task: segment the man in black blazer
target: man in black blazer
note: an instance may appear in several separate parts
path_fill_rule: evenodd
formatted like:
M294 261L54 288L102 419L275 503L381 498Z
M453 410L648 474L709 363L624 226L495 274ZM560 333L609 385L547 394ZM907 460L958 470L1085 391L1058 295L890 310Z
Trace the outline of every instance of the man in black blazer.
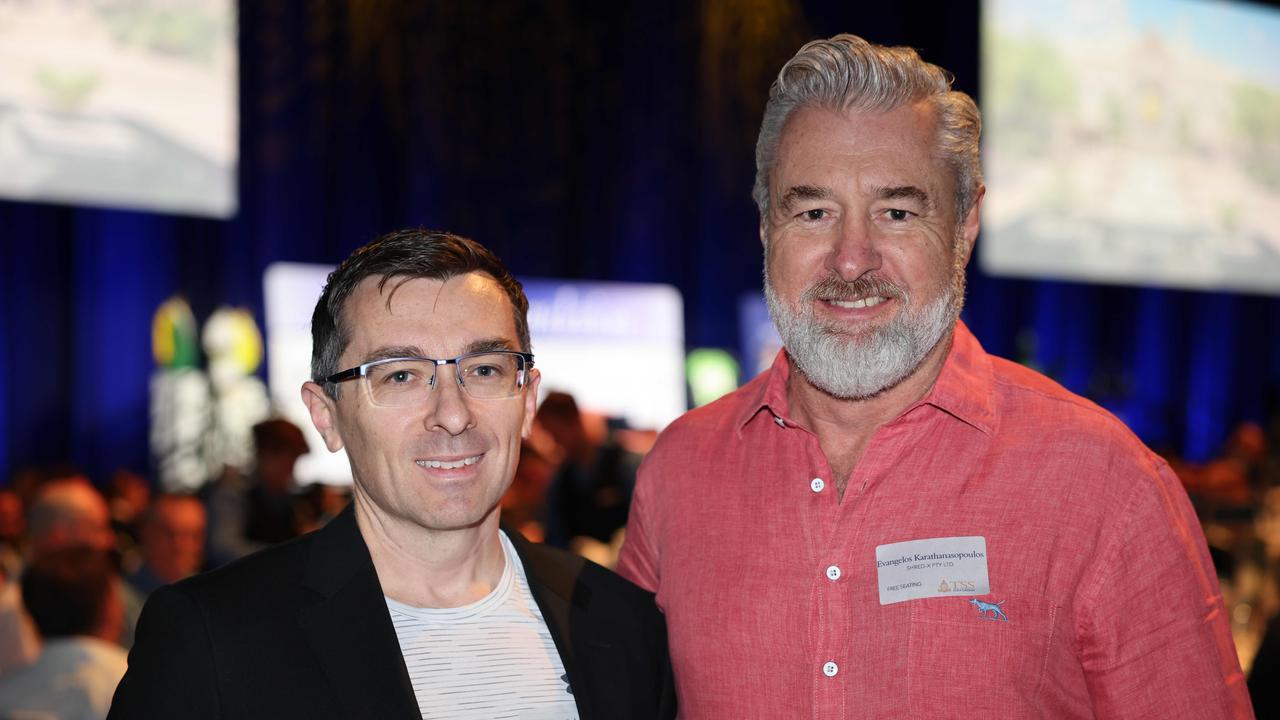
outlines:
M539 376L531 361L524 291L494 255L473 241L442 233L404 230L359 249L331 275L313 316L312 380L303 386L303 398L329 450L347 449L353 472L353 502L341 515L317 532L155 592L144 609L126 675L116 692L110 718L400 718L419 717L632 718L674 717L675 701L663 619L649 594L599 566L499 530L498 501L514 476L520 441L531 425Z

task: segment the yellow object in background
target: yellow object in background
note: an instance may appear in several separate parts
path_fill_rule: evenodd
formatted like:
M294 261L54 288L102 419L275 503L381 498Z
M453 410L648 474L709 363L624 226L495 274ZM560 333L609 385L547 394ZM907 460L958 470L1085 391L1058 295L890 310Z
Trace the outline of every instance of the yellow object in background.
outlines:
M152 329L153 357L158 366L171 369L192 368L198 366L197 324L190 307L182 296L173 296L160 305L153 318Z

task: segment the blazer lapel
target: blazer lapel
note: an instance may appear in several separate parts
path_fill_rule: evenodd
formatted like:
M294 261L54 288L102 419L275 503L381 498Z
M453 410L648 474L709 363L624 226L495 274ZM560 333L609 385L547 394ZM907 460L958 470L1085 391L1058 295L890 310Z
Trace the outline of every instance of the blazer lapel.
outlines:
M420 713L385 600L370 555L356 524L353 507L349 506L316 535L303 583L321 595L320 601L301 609L299 624L325 671L327 679L343 706L337 715L349 718L420 718Z
M591 590L578 580L586 560L575 556L566 561L548 555L540 547L532 545L516 531L506 533L511 540L525 568L531 591L555 642L567 674L581 720L596 718L616 718L618 709L626 707L625 673L619 662L618 649L610 644L608 631L597 622L590 610Z

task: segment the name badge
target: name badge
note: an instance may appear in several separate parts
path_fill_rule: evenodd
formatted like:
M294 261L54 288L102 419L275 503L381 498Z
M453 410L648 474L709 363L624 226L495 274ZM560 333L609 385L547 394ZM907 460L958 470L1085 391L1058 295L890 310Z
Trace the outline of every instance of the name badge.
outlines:
M876 547L876 560L880 604L884 605L916 599L935 597L981 595L990 593L985 538L981 536L924 539L881 545Z

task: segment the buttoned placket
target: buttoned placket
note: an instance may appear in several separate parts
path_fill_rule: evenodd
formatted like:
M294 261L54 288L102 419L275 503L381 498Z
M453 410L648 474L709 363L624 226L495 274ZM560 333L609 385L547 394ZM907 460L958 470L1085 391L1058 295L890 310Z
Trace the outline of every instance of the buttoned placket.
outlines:
M823 528L811 538L817 546L811 548L812 555L820 564L815 568L813 595L817 601L810 617L809 635L812 641L813 703L815 718L844 718L849 676L840 672L841 663L847 661L849 625L849 601L847 584L842 566L844 550L833 535L840 524L840 515L847 511L837 499L828 464L816 436L774 414L773 419L780 432L803 433L811 472L805 479L812 502L813 525ZM809 562L802 558L796 558L800 562Z

